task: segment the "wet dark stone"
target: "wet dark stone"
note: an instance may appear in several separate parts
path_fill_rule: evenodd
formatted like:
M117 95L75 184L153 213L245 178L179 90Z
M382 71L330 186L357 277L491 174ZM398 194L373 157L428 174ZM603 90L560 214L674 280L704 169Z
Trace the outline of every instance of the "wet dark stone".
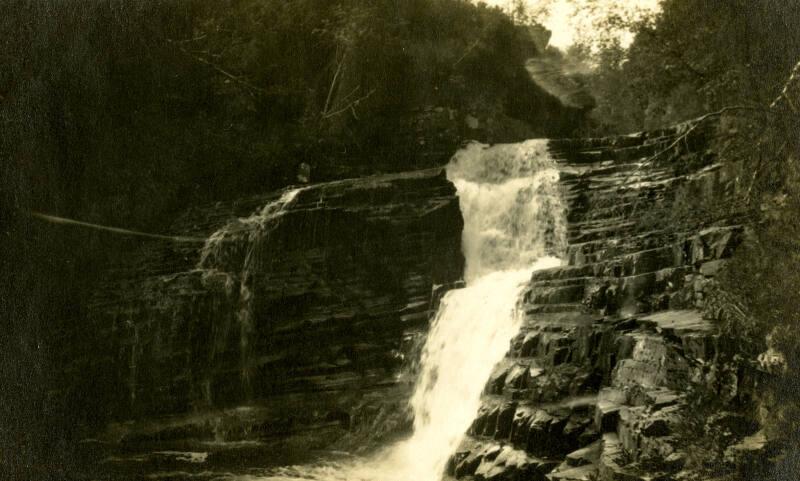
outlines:
M460 250L462 221L455 189L440 169L307 185L267 228L267 233L257 246L248 236L234 233L216 261L216 272L196 270L200 246L155 242L144 245L140 256L113 272L98 291L90 314L96 326L108 333L108 355L116 374L108 400L117 419L187 413L194 409L213 410L263 400L269 403L281 396L294 396L290 424L289 413L277 415L286 425L272 428L254 418L254 433L285 434L316 422L316 416L349 428L349 413L342 407L356 404L362 393L395 383L394 375L403 363L403 341L409 334L425 328L442 294L461 280L464 260ZM278 198L280 193L191 209L176 222L173 232L204 238L237 217L247 217ZM241 307L242 264L249 248L254 259L246 276L251 313L247 324L237 317Z

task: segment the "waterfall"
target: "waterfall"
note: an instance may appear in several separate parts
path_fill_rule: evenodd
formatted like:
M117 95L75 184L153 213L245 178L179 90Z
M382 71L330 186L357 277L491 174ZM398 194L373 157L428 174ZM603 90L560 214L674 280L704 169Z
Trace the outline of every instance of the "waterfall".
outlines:
M224 320L215 325L210 348L211 361L224 350L233 324L238 328L239 340L240 368L241 386L244 397L249 398L252 394L251 337L255 329L252 305L253 298L252 285L252 274L257 271L262 260L259 256L263 252L270 233L278 224L277 220L284 214L285 208L292 204L301 189L293 189L285 192L275 201L269 203L249 217L235 219L208 237L201 251L197 268L203 271L203 281L206 286L223 291L226 297L234 299L235 308L233 312L233 318ZM205 381L204 394L206 402L212 404L210 378Z
M428 335L421 362L421 373L411 403L415 416L414 433L407 443L408 458L407 471L399 480L435 481L440 478L448 459L454 452L479 409L482 391L494 367L508 351L510 340L518 333L522 319L516 309L520 294L533 271L560 265L560 260L547 255L557 253L564 243L564 211L558 191L558 171L548 154L546 141L534 140L523 143L488 147L474 142L455 155L447 169L448 177L456 186L465 223L462 241L466 262L466 288L452 291L445 296Z
M518 331L522 320L516 308L521 292L534 270L558 266L560 261L551 255L560 253L565 241L565 213L558 190L558 173L548 153L546 140L532 140L523 143L491 146L473 143L458 152L447 167L447 175L457 188L465 224L462 241L466 262L466 287L451 291L445 295L430 329L420 363L420 374L411 402L415 418L413 435L370 459L345 465L281 468L266 479L297 479L365 481L437 481L442 477L447 461L457 448L479 409L483 389L494 367L508 351L510 341Z

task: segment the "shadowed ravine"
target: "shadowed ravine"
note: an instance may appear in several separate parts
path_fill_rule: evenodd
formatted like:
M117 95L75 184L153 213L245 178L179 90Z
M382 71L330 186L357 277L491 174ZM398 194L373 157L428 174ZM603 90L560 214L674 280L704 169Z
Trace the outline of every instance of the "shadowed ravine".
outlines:
M386 448L371 457L348 462L278 468L261 479L288 479L390 481L434 481L442 477L447 461L457 448L478 410L483 387L494 366L508 352L509 342L519 329L521 320L517 307L521 291L533 271L560 265L560 260L551 256L564 242L564 208L559 196L558 173L543 141L531 141L521 144L488 147L474 143L456 154L447 169L448 177L456 186L465 223L462 242L466 260L466 286L446 293L432 324L421 356L419 377L410 403L414 416L413 432L409 438Z

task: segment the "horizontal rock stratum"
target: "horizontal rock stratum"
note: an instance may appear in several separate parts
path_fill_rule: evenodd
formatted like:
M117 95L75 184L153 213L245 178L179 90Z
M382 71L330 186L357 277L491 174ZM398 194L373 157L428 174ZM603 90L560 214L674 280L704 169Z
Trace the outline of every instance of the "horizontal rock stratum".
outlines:
M568 205L567 266L535 272L524 295L525 322L503 363L499 364L486 387L485 401L461 449L452 459L449 472L457 478L484 480L547 480L556 481L679 479L688 455L678 437L690 382L707 382L709 391L718 390L720 399L743 401L752 396L759 375L754 372L727 373L725 378L706 375L726 349L713 318L708 286L745 235L736 207L717 213L705 212L700 206L728 203L736 188L735 166L723 163L713 149L716 122L683 124L667 130L608 138L551 140L550 151L560 164L562 185ZM754 433L756 427L744 423L740 437ZM719 412L720 419L733 418L734 414Z
M464 262L460 249L462 222L455 191L441 169L317 184L300 189L270 226L259 225L258 211L278 199L280 193L192 209L175 222L175 231L206 237L217 231L223 244L212 263L200 266L201 246L160 242L147 243L136 261L114 272L96 296L92 312L97 326L106 331L110 346L102 360L112 366L116 389L106 394L118 420L168 414L177 415L258 404L259 419L232 420L234 426L251 424L255 436L289 432L303 426L336 422L348 426L353 407L371 392L389 390L398 383L396 374L414 333L424 329L441 289L460 279ZM241 318L243 308L251 309L247 323ZM199 434L212 435L207 426ZM179 426L193 423L178 419Z

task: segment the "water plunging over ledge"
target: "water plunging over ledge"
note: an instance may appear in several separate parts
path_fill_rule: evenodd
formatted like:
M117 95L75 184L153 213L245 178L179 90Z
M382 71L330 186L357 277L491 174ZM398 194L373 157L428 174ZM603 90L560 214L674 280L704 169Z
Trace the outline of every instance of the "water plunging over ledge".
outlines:
M508 351L510 341L520 328L521 318L516 310L520 294L533 271L560 265L559 259L551 255L560 253L565 243L565 212L558 190L558 171L548 153L546 140L532 140L523 143L491 146L473 143L456 153L447 169L447 176L456 186L465 223L462 240L466 263L466 287L451 291L444 297L428 334L420 364L420 374L410 403L415 417L413 435L369 459L344 463L279 468L263 479L274 480L310 479L325 481L436 481L442 477L447 461L456 449L478 411L484 386L494 367Z
M269 234L277 225L277 220L294 201L301 189L292 189L284 192L280 197L249 217L235 219L209 236L201 250L197 268L203 271L203 282L210 287L221 284L228 296L237 299L233 319L238 327L241 358L240 363L241 384L247 398L252 396L252 386L251 337L254 332L252 276L260 267L259 253L263 251L262 244L268 241ZM231 326L229 321L211 340L211 360L224 343L224 338ZM206 402L212 405L210 380L205 380L203 389Z

